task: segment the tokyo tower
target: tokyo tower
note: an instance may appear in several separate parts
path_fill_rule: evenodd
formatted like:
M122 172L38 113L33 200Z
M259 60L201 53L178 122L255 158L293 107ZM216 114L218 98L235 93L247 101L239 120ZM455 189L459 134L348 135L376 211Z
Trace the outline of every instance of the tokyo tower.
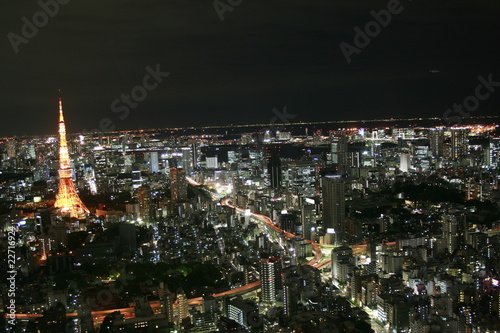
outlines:
M79 218L90 212L80 199L75 188L72 177L73 171L71 168L67 145L65 124L63 115L62 98L59 96L59 172L59 187L54 206L60 210L61 214L65 215L68 214L72 217Z

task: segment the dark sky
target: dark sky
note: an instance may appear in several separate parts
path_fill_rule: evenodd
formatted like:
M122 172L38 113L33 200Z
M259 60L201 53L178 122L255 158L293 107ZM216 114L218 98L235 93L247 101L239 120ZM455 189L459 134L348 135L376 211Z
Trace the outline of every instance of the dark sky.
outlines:
M353 44L355 26L364 30L365 24L373 20L370 11L386 9L389 1L345 0L243 0L220 20L211 0L62 0L58 13L39 28L37 35L20 44L16 54L8 36L10 32L22 36L23 16L33 23L33 15L42 9L37 1L17 0L1 0L0 18L1 108L0 136L57 133L57 89L62 88L68 130L72 132L99 127L100 120L107 117L116 129L156 128L244 123L270 123L274 116L272 109L287 106L288 113L297 115L292 121L309 121L382 118L387 117L441 117L446 109L474 94L479 75L492 75L494 81L500 81L500 1L471 1L401 0L401 13L392 15L392 19L348 65L338 45L342 42ZM158 63L161 71L171 73L122 120L110 107L113 101L142 83L148 65L154 69ZM500 104L500 88L481 104L475 114L497 114Z

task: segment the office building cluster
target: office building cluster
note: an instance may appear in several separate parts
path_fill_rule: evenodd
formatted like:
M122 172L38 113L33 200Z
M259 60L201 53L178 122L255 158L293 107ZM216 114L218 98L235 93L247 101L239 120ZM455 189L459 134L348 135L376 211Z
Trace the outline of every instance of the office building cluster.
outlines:
M16 273L16 327L27 332L339 332L495 332L500 330L500 208L499 175L500 139L498 127L485 123L458 127L429 124L366 123L362 126L342 127L331 124L292 124L273 130L248 127L218 127L75 134L67 133L60 103L59 136L0 138L0 227L4 269ZM8 229L15 229L15 267L7 269ZM4 318L9 304L8 288L2 281L0 312Z

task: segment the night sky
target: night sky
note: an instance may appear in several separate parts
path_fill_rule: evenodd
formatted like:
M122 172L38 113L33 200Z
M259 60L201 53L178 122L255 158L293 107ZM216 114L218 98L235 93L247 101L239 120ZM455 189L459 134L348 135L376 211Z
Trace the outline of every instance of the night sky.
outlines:
M446 109L474 94L479 74L500 83L500 1L471 1L401 0L397 14L391 14L391 22L372 37L369 44L351 57L351 64L347 62L338 44L345 42L354 46L355 26L364 31L366 23L374 20L370 12L388 9L388 1L344 0L340 1L326 0L219 0L220 4L236 4L220 18L212 1L192 0L60 0L58 13L44 22L39 1L1 0L0 20L1 108L0 136L57 133L57 89L62 89L68 132L96 129L102 119L109 118L108 125L118 130L186 126L268 123L274 118L273 108L281 109L286 105L289 114L297 115L289 121L310 121L413 117L442 117ZM126 111L113 112L112 103L117 99L114 110L124 106L119 97L134 90L140 94L143 80L148 73L147 67L170 73L157 85L151 78L146 97ZM500 87L479 105L474 115L497 115L500 104ZM23 38L23 16L32 23L34 14L41 22L37 35L17 43L17 54L8 36Z

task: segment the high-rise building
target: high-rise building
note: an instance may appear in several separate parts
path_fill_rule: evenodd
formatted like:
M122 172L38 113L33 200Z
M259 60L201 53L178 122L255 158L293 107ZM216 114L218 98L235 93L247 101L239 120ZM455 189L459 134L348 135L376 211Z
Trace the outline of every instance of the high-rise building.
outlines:
M212 332L217 331L217 322L220 316L218 313L206 312L208 313L196 313L194 314L192 320L193 318L194 329L191 330L194 332Z
M180 323L184 318L186 318L189 316L187 298L185 293L183 289L181 287L177 292L178 312L178 317Z
M120 251L129 252L134 252L137 248L137 236L136 227L132 224L127 223L125 224L120 224L118 228L119 238L119 247Z
M439 129L431 128L429 132L430 149L432 152L434 157L443 157L444 139L444 133L443 129Z
M465 198L467 201L470 200L476 200L483 201L483 186L482 182L470 177L466 179L465 184Z
M199 142L195 141L191 144L191 148L192 162L193 170L199 167L199 158L200 154L199 149Z
M253 305L247 303L241 299L236 299L228 304L228 318L233 320L239 324L245 327L256 327L258 323L259 319L258 309Z
M8 158L16 158L17 156L17 146L18 142L14 140L7 140L5 146L6 144L6 153Z
M73 172L70 161L66 137L66 131L62 105L62 98L59 98L59 172L59 187L54 206L60 210L61 214L76 218L81 218L90 212L78 196L73 180Z
M269 154L267 168L268 174L269 184L271 188L276 189L280 188L282 183L282 167L278 149L274 147L270 149Z
M486 159L490 161L491 167L497 168L500 164L500 137L492 137L494 138L490 138L490 143L488 152L489 157Z
M139 210L139 216L142 220L143 222L147 223L151 222L152 214L151 195L149 186L144 185L140 187L139 187L137 191Z
M210 313L217 312L218 310L218 305L216 299L212 296L204 296L202 302L202 309L203 313Z
M132 170L132 187L134 190L140 188L138 187L142 186L143 182L142 174L140 170Z
M149 154L150 160L150 172L153 173L158 173L159 171L159 163L158 152L154 151L156 152L152 152Z
M206 159L206 168L209 169L217 169L218 167L218 157L216 156L211 157L207 156Z
M296 314L298 311L298 307L300 295L292 286L288 285L284 285L283 288L283 314L286 316L290 316Z
M91 310L88 304L80 298L78 298L77 301L78 326L78 328L80 333L94 333L93 320L91 312Z
M186 173L184 169L175 167L170 169L171 185L171 196L173 201L182 201L187 200L187 192Z
M279 220L280 228L288 232L289 232L302 235L302 224L301 224L297 213L295 212L285 212L287 213L282 212L279 216Z
M344 179L340 176L325 176L322 180L323 212L323 227L326 232L325 241L328 244L332 244L341 245L345 237L345 184Z
M411 139L413 139L415 135L415 131L414 128L404 128L394 127L396 128L392 128L392 134L393 138L400 138L404 140Z
M267 303L275 303L278 290L281 289L282 282L281 273L282 267L281 260L275 257L268 259L261 259L260 264L261 291L262 292L261 301Z
M400 167L399 169L403 172L408 172L410 165L410 153L406 151L405 151L401 153L400 158Z
M316 207L315 203L313 199L306 199L308 200L303 200L300 206L301 208L301 214L300 218L302 225L302 234L304 238L309 240L313 240L312 235L316 228L316 222L317 218L316 213Z
M302 197L314 197L316 194L316 164L311 161L297 161L288 163L289 187L292 193Z
M470 130L467 128L451 128L451 159L458 159L464 157L468 154L468 135Z
M380 263L382 270L386 273L398 275L401 274L403 261L404 257L399 255L395 255L394 253L390 253L386 254L382 254L379 259L380 259Z
M332 159L333 163L337 164L338 168L338 173L341 175L346 175L348 167L348 140L347 136L343 135L338 138L334 138L331 145Z
M68 229L62 224L55 224L51 225L48 232L48 236L50 240L50 248L54 250L56 250L59 248L63 248L67 246L68 244Z
M348 152L347 155L348 156L347 161L347 174L351 177L353 177L358 178L359 176L360 169L359 169L362 163L361 152L359 151L354 151L352 152Z
M483 166L487 167L491 167L492 166L493 156L493 150L491 146L487 146L489 147L485 147L483 151Z
M449 253L453 253L454 250L458 248L459 238L459 223L456 216L450 215L444 215L442 223L442 235L446 242L446 246Z
M161 295L160 299L161 303L161 313L165 314L169 323L174 322L174 314L173 310L174 300L173 294L167 289L162 288L161 291Z
M347 246L340 246L332 250L332 277L334 281L343 282L341 283L348 281L348 275L354 264L354 259L353 252L351 248Z
M180 148L180 152L181 156L180 157L179 166L183 168L188 176L192 172L196 162L195 157L192 146L188 147L182 147Z

